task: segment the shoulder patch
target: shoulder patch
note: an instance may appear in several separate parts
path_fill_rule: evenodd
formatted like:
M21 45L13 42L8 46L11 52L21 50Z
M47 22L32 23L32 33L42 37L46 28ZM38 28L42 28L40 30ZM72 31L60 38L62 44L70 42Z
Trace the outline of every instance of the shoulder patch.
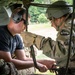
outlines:
M60 35L67 36L65 35L70 35L70 32L67 30L61 30Z

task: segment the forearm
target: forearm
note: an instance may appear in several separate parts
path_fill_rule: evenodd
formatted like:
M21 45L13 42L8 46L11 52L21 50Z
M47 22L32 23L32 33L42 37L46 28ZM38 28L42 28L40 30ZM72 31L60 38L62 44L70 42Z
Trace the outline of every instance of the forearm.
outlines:
M50 59L52 58L48 59L40 60L36 61L42 64L47 66L46 67L49 69L52 68L53 65L57 63L56 62L55 59Z
M25 61L14 59L12 59L12 61L18 70L26 69L32 67L34 67L34 62L30 60L31 61ZM41 64L37 62L38 70L41 72L46 72L48 69L46 65ZM42 61L40 59L39 61L42 63Z
M34 66L34 65L33 61L29 60L31 61L24 61L16 59L12 59L11 61L15 66L17 69L26 69Z
M52 64L52 62L56 62L55 59L49 58L49 59L37 60L37 62L44 64L48 63L47 62L47 60L50 64L50 60Z

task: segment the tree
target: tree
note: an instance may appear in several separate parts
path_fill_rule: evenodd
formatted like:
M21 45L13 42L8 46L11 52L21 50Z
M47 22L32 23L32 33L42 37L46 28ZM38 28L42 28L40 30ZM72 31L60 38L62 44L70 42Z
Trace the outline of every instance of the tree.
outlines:
M38 20L39 23L44 23L48 22L48 21L44 13L43 13L39 15Z

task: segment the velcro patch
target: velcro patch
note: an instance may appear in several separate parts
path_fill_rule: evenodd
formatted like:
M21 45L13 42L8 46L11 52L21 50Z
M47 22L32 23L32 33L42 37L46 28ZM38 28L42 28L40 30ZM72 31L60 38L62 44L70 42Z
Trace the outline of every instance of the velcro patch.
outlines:
M61 30L60 35L67 36L65 35L70 35L70 32L67 30Z

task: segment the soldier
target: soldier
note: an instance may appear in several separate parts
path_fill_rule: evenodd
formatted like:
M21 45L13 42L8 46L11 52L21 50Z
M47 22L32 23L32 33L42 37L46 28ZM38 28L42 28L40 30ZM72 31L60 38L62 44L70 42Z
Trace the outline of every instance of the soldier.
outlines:
M71 23L72 13L72 9L71 7L67 7L68 5L68 3L64 1L57 1L52 4L53 5L59 5L59 6L60 7L47 8L46 14L47 18L51 21L51 25L58 31L56 41L52 40L50 37L46 38L43 36L38 35L30 33L31 32L26 32L25 35L26 37L24 38L24 42L27 46L31 46L29 45L34 44L38 49L43 50L43 53L49 57L51 57L55 59L56 59L57 63L60 67L65 67L67 62L67 58L69 46L70 34L71 26L70 21ZM69 67L75 67L74 64L75 66L75 62L74 58L75 60L74 53L75 53L74 48L75 50L74 45L74 35L75 37L74 32L72 29L72 35L71 50L70 48L71 52L70 54L71 54L70 60ZM62 8L60 5L63 5L63 6ZM63 7L65 6L66 4L66 7ZM28 39L30 40L27 40Z
M60 7L49 8L47 9L46 14L47 18L51 21L51 24L58 32L57 36L56 41L52 41L52 39L49 39L51 51L50 48L47 52L46 50L42 48L44 51L43 51L45 54L50 56L56 59L59 66L64 67L62 66L66 66L67 60L66 62L67 58L67 57L69 45L70 34L71 26L69 23L71 21L72 15L72 8L70 7L64 7L64 4L66 6L69 4L67 2L63 1L58 1L52 4L53 5L59 5L59 6ZM63 7L60 6L61 5L63 5ZM73 48L71 48L71 50L73 50ZM74 44L73 41L72 44ZM74 51L71 51L71 53L72 52ZM73 53L70 54L72 55ZM73 45L71 46L73 47Z

